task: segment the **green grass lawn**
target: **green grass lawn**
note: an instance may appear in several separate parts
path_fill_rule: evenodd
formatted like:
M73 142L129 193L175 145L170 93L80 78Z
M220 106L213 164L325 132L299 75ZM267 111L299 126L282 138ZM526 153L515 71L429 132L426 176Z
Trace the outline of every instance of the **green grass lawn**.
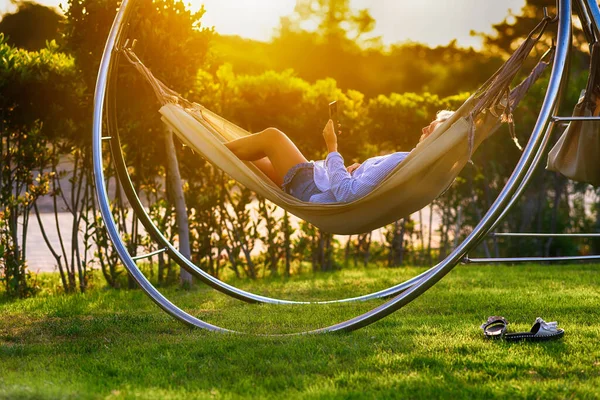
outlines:
M600 398L600 265L549 266L531 265L527 266L459 266L433 288L405 308L375 324L352 333L275 337L211 333L187 327L169 318L140 291L96 289L84 295L43 295L32 299L0 303L0 398L156 398L243 398L302 399L359 398ZM363 303L321 306L278 306L250 305L229 298L199 284L194 290L164 289L164 293L179 306L210 323L252 333L288 333L333 324L381 304L382 300ZM367 293L390 286L422 271L415 268L368 268L318 275L305 274L288 280L272 279L232 282L247 290L287 299L332 299ZM483 340L479 325L490 315L504 315L511 323L509 331L529 330L536 317L557 321L566 332L562 340L545 343L508 343Z

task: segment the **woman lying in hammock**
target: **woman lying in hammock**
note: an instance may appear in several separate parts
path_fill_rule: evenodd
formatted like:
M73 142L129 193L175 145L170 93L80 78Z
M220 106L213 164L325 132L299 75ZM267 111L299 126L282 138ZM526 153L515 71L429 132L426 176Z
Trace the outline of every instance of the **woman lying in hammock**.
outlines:
M343 158L338 151L337 138L332 120L329 120L324 129L323 134L329 155L325 160L309 162L293 142L281 130L269 128L261 132L235 140L225 144L239 159L246 161L251 161L287 193L305 202L317 203L350 202L365 196L381 183L410 152L397 152L368 159L361 164L357 163L345 167ZM421 141L428 136L443 122L452 116L453 111L439 111L435 120L422 129Z

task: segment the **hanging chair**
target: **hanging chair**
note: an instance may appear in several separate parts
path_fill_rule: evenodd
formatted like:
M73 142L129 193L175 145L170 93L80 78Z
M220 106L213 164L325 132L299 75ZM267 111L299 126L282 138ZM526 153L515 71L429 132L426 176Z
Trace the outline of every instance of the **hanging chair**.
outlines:
M501 119L510 123L512 133L512 111L548 64L542 59L525 80L510 93L508 87L541 36L547 21L542 21L501 68L446 121L424 140L369 194L352 202L323 204L303 202L284 192L250 162L242 161L227 148L224 143L252 134L199 104L187 101L156 78L140 60L131 48L123 48L127 58L146 78L153 88L158 99L163 105L159 111L164 122L184 143L241 184L300 218L330 233L347 235L367 232L393 222L423 208L448 188L469 160L474 150L499 127Z

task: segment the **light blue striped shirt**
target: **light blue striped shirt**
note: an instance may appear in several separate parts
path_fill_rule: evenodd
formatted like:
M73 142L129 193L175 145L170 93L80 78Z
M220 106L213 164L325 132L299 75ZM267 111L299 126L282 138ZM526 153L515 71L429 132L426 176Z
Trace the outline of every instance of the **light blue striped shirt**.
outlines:
M343 158L339 152L330 152L325 160L318 161L314 162L314 178L317 188L322 192L311 196L310 203L328 203L339 202L344 203L353 201L365 196L381 183L395 168L399 164L408 156L409 152L398 152L387 155L370 158L366 160L351 175L346 169Z

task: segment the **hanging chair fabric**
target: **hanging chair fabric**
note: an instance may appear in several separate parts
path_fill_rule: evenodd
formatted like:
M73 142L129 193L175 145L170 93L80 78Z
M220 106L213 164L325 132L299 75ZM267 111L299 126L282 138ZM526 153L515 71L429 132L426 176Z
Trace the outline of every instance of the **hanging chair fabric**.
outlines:
M600 157L600 121L571 121L548 155L547 170L558 172L570 179L577 181L591 184L595 186L600 186L600 165L598 161ZM599 117L600 110L600 42L592 45L590 70L588 83L573 112L573 117Z
M199 153L238 182L293 214L328 232L338 234L354 234L367 232L393 222L423 208L448 188L469 160L474 150L500 126L501 120L512 123L512 110L546 67L548 63L541 61L521 84L511 92L508 87L539 38L533 38L533 32L499 70L445 122L413 149L404 161L369 194L353 202L320 204L301 201L284 192L251 163L242 161L233 154L223 143L252 134L202 106L184 99L153 76L131 49L123 49L127 58L149 81L163 106L160 110L163 122L188 146Z

